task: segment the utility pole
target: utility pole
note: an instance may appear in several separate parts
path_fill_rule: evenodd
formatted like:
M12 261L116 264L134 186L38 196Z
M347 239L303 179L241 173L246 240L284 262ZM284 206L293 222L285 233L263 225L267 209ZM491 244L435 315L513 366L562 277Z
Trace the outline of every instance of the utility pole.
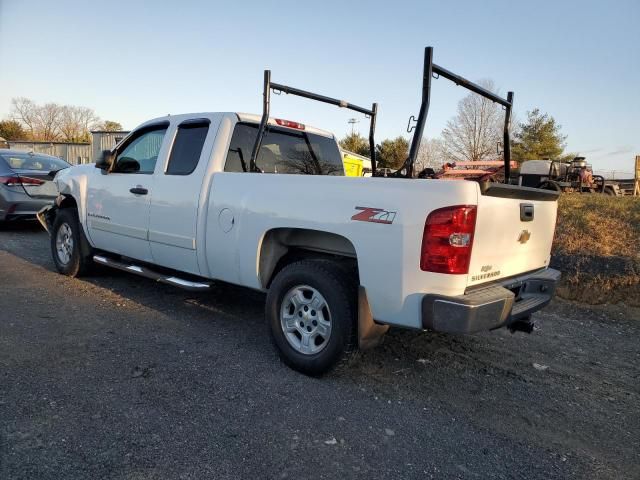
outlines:
M635 156L635 166L634 187L633 196L640 196L640 155Z
M355 124L360 122L355 118L350 118L348 121L349 124L351 124L351 135L353 136L355 132Z

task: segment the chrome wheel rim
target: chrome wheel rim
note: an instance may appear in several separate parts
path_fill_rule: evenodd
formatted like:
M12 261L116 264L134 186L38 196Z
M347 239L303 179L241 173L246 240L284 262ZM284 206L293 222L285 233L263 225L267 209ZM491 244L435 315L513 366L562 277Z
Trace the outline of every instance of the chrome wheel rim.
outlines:
M301 285L293 288L284 295L280 313L281 327L287 341L297 352L307 355L316 354L325 348L328 343L331 333L332 325L330 309L325 299L319 291L307 285Z
M69 263L71 259L74 245L72 231L70 227L67 223L62 223L59 228L56 234L56 251L58 259L61 263L65 265Z

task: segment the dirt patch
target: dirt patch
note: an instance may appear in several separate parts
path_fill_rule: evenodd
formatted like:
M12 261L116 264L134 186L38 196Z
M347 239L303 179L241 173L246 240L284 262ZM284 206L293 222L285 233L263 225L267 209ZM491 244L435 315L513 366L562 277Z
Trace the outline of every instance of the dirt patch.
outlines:
M561 297L590 304L615 303L623 303L634 306L640 306L640 199L632 197L619 198L596 195L565 195L560 199L557 225L551 266L563 271L563 278L557 294Z

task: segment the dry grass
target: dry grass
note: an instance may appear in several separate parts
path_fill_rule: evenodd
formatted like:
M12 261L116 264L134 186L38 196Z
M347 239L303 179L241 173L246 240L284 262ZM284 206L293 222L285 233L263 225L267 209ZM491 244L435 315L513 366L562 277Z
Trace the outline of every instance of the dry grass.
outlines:
M589 254L603 256L623 256L640 258L640 197L613 197L590 194L567 194L560 197L558 222L554 244L554 252L568 254Z
M640 197L610 197L599 195L564 194L560 199L558 220L554 244L552 264L563 272L563 281L557 293L562 297L593 304L622 302L629 305L640 306Z

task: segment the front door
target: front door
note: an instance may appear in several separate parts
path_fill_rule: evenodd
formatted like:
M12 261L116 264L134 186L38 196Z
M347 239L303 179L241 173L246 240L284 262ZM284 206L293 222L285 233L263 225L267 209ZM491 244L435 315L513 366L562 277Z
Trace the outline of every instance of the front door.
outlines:
M168 122L144 127L130 136L117 150L114 163L109 172L102 171L91 177L87 193L87 218L88 232L95 247L129 257L149 262L153 261L148 237L150 204L154 187L154 172L158 158L166 150L165 140Z

